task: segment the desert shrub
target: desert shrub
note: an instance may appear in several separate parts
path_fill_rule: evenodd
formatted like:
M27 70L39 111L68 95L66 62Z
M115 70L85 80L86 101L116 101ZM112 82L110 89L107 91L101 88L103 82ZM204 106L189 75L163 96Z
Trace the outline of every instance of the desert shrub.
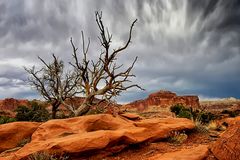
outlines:
M181 144L187 140L188 136L185 132L173 131L172 133L171 131L169 138L168 137L168 142L172 143Z
M208 127L207 125L208 130L223 131L227 130L226 129L226 126L222 124L218 123L215 121L211 121L208 125Z
M15 111L17 112L16 117L17 120L20 121L32 121L41 122L46 121L48 120L50 116L49 116L50 114L49 113L44 106L40 105L36 102L31 102L31 107L27 108L29 107L23 106L19 106Z
M215 121L211 121L208 125L208 127L207 125L208 130L217 130L218 129L218 125Z
M235 112L233 111L232 110L229 114L230 117L235 117L239 115Z
M233 110L235 111L228 110L224 110L220 113L224 114L228 114L230 117L236 117L236 116L240 115L240 110Z
M226 110L224 110L220 113L225 114L229 114L229 111L225 109Z
M0 124L10 123L11 122L15 122L16 120L16 119L11 117L5 116L0 116Z
M15 118L19 121L30 121L30 117L31 117L30 113L31 111L28 107L24 106L18 106L16 110L14 111L17 113Z
M202 123L209 123L211 121L216 119L216 116L210 112L206 112L202 111L204 112L199 112L197 116L198 116Z
M32 153L29 157L28 155L28 160L68 160L69 158L69 156L65 155L66 154L60 155L54 155L54 154L52 155L46 152L38 152L33 154Z
M184 109L186 108L182 105L178 104L170 107L171 112L176 113L174 114L178 115L182 109Z
M64 111L63 110L59 110L56 116L58 119L64 119L74 117L74 115L72 114L68 114L64 113Z
M171 107L170 108L171 112L175 113L176 116L180 118L185 118L192 119L193 116L190 108L186 108L185 106L178 104L176 105L175 105Z
M170 108L171 112L175 113L176 116L180 118L186 118L191 119L195 121L198 120L196 121L201 121L201 123L208 123L212 120L216 119L216 116L210 112L203 111L197 110L199 109L194 109L190 107L186 107L178 104L179 105L175 105Z
M189 110L180 110L179 114L176 116L180 118L185 118L192 119L193 115L192 114Z
M206 125L201 122L201 120L197 119L194 121L195 126L194 130L198 132L206 134L210 132L209 131Z

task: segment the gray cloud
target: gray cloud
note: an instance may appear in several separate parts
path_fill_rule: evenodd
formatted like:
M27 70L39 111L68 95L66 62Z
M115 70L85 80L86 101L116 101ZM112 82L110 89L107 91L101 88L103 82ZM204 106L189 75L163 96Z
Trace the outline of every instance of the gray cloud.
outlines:
M146 89L147 91L131 90L117 99L122 102L129 101L136 99L142 98L151 92L161 89L166 89L175 91L181 94L197 94L206 97L225 97L232 96L240 98L240 88L239 84L240 80L240 9L240 5L239 0L212 0L208 1L190 0L171 0L167 1L163 0L142 1L134 0L91 0L87 1L81 0L70 1L64 0L54 0L50 1L46 0L38 1L28 0L20 1L14 0L8 1L0 1L0 98L11 97L21 98L26 97L35 97L37 95L25 82L27 76L22 67L24 65L39 65L37 55L49 60L52 52L63 58L67 63L71 58L71 50L68 38L73 37L75 42L80 46L80 36L81 30L84 30L86 36L91 37L91 49L89 54L95 58L100 51L97 37L98 31L95 22L94 12L98 10L103 11L103 17L106 25L113 34L113 46L121 45L127 39L129 27L132 21L137 18L138 21L134 29L132 44L122 55L119 63L129 64L134 57L138 55L139 59L133 72L138 76L134 81L138 83Z

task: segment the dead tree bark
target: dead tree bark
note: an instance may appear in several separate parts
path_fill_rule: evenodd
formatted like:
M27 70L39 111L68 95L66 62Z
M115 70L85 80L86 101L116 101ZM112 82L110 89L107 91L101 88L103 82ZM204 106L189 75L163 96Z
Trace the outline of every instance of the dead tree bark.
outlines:
M122 69L123 65L119 65L116 63L119 54L128 47L131 42L132 35L132 31L137 19L132 22L130 29L128 38L126 42L123 46L116 49L111 50L110 48L112 40L112 36L104 25L102 19L102 13L96 12L95 16L96 18L96 22L100 32L99 40L102 47L103 47L103 51L101 52L97 61L89 60L88 57L88 52L90 44L90 39L85 47L85 39L82 31L82 52L83 56L81 62L77 53L78 49L75 46L72 39L70 41L73 51L73 62L70 63L75 69L81 80L78 84L82 90L86 98L82 104L78 108L73 111L76 116L82 115L88 112L91 106L94 105L93 100L97 97L101 96L101 99L109 101L113 97L120 95L121 92L129 89L135 87L142 89L139 85L135 84L131 84L131 78L136 76L131 72L136 62L138 57L135 58L130 66L126 70L122 71L119 69ZM74 107L68 106L69 109Z
M78 93L77 87L76 87L80 77L76 74L76 72L71 71L73 72L64 73L64 65L63 61L59 60L53 53L53 62L49 63L49 64L45 62L42 58L38 57L41 62L42 62L43 66L38 70L36 70L35 66L29 69L25 67L23 68L28 72L29 76L28 80L31 86L35 88L40 94L45 99L51 104L52 108L52 118L54 119L56 118L56 114L61 103L68 98L70 98L74 96L74 95Z

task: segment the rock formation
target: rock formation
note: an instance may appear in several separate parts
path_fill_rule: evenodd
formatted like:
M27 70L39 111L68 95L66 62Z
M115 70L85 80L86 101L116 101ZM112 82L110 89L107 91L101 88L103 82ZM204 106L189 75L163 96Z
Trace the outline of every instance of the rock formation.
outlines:
M13 122L15 123L2 124L0 127L0 152L4 151L5 150L13 148L17 146L17 144L19 144L21 140L31 137L31 136L35 131L40 124L41 123L29 122Z
M207 108L207 109L217 113L218 112L220 112L224 110L229 110L233 111L236 110L240 110L240 100L232 97L228 98L226 98L215 100L205 100L200 102L200 104L202 107L203 108Z
M119 116L115 117L108 114L101 114L97 115L94 115L78 117L66 119L51 120L38 126L37 130L32 134L36 127L31 127L28 133L31 135L31 142L27 144L21 149L5 158L5 159L14 160L23 159L31 154L39 152L58 153L67 153L73 157L75 157L85 153L89 153L93 151L95 153L100 150L107 150L113 152L117 149L120 150L129 145L144 142L155 141L169 136L170 132L178 130L193 129L194 125L192 121L187 119L182 118L146 119L135 121L130 120L124 117ZM1 126L1 133L5 132L4 136L0 137L1 143L7 143L7 141L15 137L24 133L23 127L20 127L21 122L13 123ZM38 125L34 123L30 125L23 123L22 126L35 126ZM9 132L8 126L16 127ZM13 147L19 139L15 140Z
M232 124L221 136L210 148L213 155L219 160L240 160L240 145L239 141L240 133L240 121L238 117L236 120L235 118L235 123Z
M177 104L181 104L185 106L196 108L199 108L199 100L198 96L177 96L176 93L175 93L168 91L158 91L160 92L153 93L148 96L149 97L143 100L139 100L128 104L124 106L124 108L129 109L136 109L139 111L143 111L147 110L153 106L156 106L162 108L168 108L172 106Z
M28 106L29 104L28 100L23 100L25 99L20 100L12 98L5 98L7 99L0 100L0 110L5 110L14 111L18 106L23 105Z

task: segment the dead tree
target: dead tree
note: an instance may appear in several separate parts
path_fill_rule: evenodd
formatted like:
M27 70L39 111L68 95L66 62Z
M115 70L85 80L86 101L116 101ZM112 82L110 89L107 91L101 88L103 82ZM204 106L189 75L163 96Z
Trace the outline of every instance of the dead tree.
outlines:
M31 86L33 86L42 96L42 97L50 103L52 107L52 118L54 119L56 118L56 114L59 107L62 102L63 101L74 96L74 95L78 93L77 89L77 85L80 77L76 75L76 72L70 71L72 72L64 73L64 64L62 60L59 60L53 53L53 62L49 63L49 64L45 62L42 58L38 57L41 62L43 63L43 67L40 68L42 69L37 70L35 66L29 69L25 67L23 68L29 73L29 77L28 80Z
M98 60L94 61L88 59L88 54L90 43L90 38L85 46L85 39L82 31L82 60L79 60L79 55L77 54L78 48L76 48L71 38L70 42L73 50L73 62L70 63L75 69L81 80L78 84L81 88L84 93L85 99L83 103L78 107L74 110L72 106L67 107L74 111L75 116L79 116L84 114L88 112L91 106L97 104L94 104L94 100L96 97L100 97L101 101L110 100L112 97L120 95L121 92L129 89L135 87L142 89L139 85L135 84L131 84L131 77L136 77L131 72L138 57L135 58L130 66L125 70L123 69L123 65L118 65L116 62L119 54L128 47L131 42L132 35L132 31L137 19L133 21L131 25L128 38L126 42L123 46L116 49L111 49L110 47L112 40L112 36L104 25L102 19L102 13L95 12L96 22L100 32L99 40L103 50L99 55Z

